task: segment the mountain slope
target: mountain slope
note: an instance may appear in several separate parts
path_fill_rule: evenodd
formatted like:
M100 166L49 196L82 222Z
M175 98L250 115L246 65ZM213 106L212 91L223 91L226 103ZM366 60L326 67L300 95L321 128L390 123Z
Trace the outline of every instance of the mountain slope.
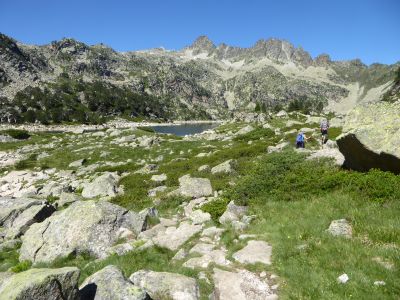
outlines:
M234 47L223 44L217 46L205 36L201 36L191 45L179 51L171 51L160 49L130 52L117 52L103 44L92 46L67 38L41 46L23 45L0 33L0 99L2 106L3 122L40 120L37 112L51 109L43 101L35 107L33 98L21 107L21 98L30 99L35 86L51 100L57 94L60 110L57 118L50 117L49 121L92 121L93 117L118 115L139 116L158 118L225 118L237 111L252 110L257 104L268 108L281 107L293 101L305 101L312 111L323 107L339 112L345 112L359 102L376 101L393 80L397 65L375 64L367 67L358 60L333 62L328 55L322 54L314 59L300 47L296 48L288 42L276 39L260 40L251 48ZM98 105L88 105L86 90L91 90L94 85L101 86L102 95L93 98L90 102L99 101ZM107 98L116 99L124 96L123 104L105 104ZM66 107L73 111L65 116ZM69 98L69 105L65 104L64 98ZM164 105L166 109L154 109ZM71 86L80 88L71 90ZM77 118L77 114L84 117Z

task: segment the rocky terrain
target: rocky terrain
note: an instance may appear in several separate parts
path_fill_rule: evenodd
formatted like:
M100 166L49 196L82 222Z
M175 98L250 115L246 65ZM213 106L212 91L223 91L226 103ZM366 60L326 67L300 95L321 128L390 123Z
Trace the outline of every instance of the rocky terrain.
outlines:
M1 122L10 123L23 122L57 123L61 122L102 123L104 119L118 115L130 118L177 119L221 119L236 116L242 112L264 112L269 109L278 111L283 107L302 110L306 113L325 110L344 114L357 104L378 101L392 84L398 64L391 65L375 64L368 66L357 59L348 61L332 61L327 53L312 58L308 52L285 41L277 39L258 40L253 47L243 48L223 44L215 45L206 36L201 36L191 45L180 50L151 49L142 51L118 52L102 44L90 46L70 38L39 46L22 44L0 33L0 80Z
M396 299L399 295L399 218L400 179L397 175L375 169L367 171L370 167L386 169L384 163L363 168L364 173L342 169L357 155L343 149L347 135L354 134L365 149L382 149L399 159L397 139L391 139L399 129L397 120L386 123L373 118L371 111L381 109L388 115L397 115L396 104L383 103L376 106L356 109L346 118L330 118L331 127L328 143L320 145L319 123L322 116L291 112L247 114L248 122L228 121L211 130L183 137L155 133L148 128L130 122L121 127L116 123L94 128L75 126L54 132L39 130L25 134L19 131L3 131L0 146L0 299L218 299L222 300L312 298L327 299L352 297L356 299ZM300 130L309 138L304 149L294 149L295 137ZM355 124L364 124L367 132L377 132L372 139L365 139L363 132L353 132ZM314 63L299 49L294 55L301 64ZM241 50L225 50L224 57L243 55ZM201 48L208 47L216 57L223 53L206 42ZM391 130L386 138L380 131L390 125Z

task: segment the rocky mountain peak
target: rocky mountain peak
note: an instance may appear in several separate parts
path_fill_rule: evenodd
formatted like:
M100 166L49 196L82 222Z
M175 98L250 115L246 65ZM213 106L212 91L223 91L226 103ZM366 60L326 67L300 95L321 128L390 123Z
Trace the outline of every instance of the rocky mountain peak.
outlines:
M316 65L320 66L324 66L329 64L330 62L331 64L331 59L329 55L325 53L323 53L319 55L315 58L315 61Z
M197 53L206 52L210 53L217 48L216 47L214 44L207 36L203 35L197 38L189 48L191 48Z

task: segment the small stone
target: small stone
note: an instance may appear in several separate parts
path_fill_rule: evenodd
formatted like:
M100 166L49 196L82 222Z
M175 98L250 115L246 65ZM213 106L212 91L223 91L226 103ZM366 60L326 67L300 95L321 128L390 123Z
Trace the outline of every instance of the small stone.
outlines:
M337 279L338 283L340 283L344 284L348 282L349 278L347 274L344 274L340 275Z
M80 167L85 163L86 159L81 159L77 160L73 162L72 161L69 165L70 168L76 168Z
M200 172L206 172L210 170L210 166L208 165L203 165L199 167L198 170Z
M352 228L348 221L345 219L338 219L340 220L336 220L332 221L328 229L328 232L335 236L342 236L346 238L351 238L352 236Z
M382 286L386 285L386 282L384 281L375 281L374 284L376 286Z
M233 254L233 258L237 261L244 264L265 263L263 264L269 265L271 264L271 260L272 248L269 244L263 241L256 241L252 240L247 243L247 246Z
M260 274L261 279L262 278L265 278L267 275L268 274L264 271L263 270Z
M151 178L151 180L157 183L161 183L167 180L167 175L165 174L161 174L159 175L153 175Z

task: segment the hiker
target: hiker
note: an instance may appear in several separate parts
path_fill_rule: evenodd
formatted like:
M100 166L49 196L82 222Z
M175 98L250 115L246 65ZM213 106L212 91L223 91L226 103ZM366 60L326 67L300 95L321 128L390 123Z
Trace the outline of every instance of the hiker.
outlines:
M321 121L320 125L321 137L321 146L322 146L327 142L328 138L329 121L325 118Z
M297 136L296 141L296 146L297 150L299 148L305 148L305 141L310 139L310 137L305 136L304 132L302 131L301 130Z

